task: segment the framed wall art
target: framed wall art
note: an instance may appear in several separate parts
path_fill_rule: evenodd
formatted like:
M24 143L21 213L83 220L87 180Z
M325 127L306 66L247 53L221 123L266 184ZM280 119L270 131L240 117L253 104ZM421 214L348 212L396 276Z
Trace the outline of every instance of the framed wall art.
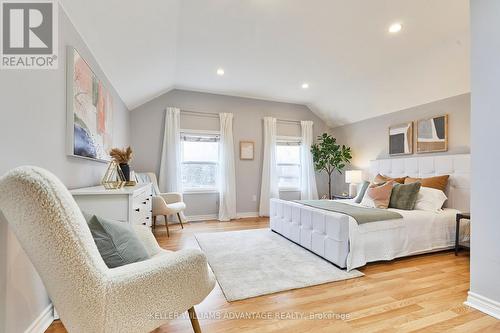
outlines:
M68 155L100 161L108 162L111 158L108 154L112 146L113 112L113 99L110 91L99 77L94 72L89 65L73 47L67 47L67 151Z
M240 160L253 160L254 158L254 142L250 141L240 141Z
M396 125L389 127L389 155L405 155L413 153L413 122Z
M448 114L431 118L419 120L417 122L417 138L416 142L417 146L417 153L442 152L448 150Z

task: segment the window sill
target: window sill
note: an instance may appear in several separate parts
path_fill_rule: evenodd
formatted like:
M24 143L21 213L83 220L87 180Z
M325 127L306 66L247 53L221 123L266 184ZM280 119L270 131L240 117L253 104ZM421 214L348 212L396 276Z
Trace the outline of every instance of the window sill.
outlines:
M301 190L297 188L281 188L280 187L279 192L300 192Z
M212 190L209 189L205 190L188 190L181 192L184 194L182 195L199 194L217 194L219 193L218 190Z

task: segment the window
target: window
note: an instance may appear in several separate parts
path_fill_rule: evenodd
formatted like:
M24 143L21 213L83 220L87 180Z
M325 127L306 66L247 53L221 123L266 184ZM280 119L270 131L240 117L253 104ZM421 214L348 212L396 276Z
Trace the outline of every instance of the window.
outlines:
M278 179L279 179L279 190L300 190L301 180L300 148L300 139L279 139L277 142L276 155Z
M182 165L181 172L183 192L210 191L216 191L218 182L218 167L219 145L219 136L212 134L195 134L181 133L181 157Z

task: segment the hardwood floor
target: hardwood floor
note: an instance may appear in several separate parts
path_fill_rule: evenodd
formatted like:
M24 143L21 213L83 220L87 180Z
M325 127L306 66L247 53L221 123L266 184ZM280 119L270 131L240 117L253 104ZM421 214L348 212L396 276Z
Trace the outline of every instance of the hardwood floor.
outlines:
M500 332L500 321L469 308L463 305L469 286L469 258L467 252L463 252L457 257L449 251L400 259L389 262L374 263L360 269L365 275L364 277L295 290L229 303L225 299L220 288L216 287L206 300L196 307L200 320L203 333L214 332L220 333L231 332L319 332L475 332ZM156 228L155 234L161 246L166 249L174 250L186 247L198 247L193 235L197 233L262 228L268 227L268 219L241 219L234 222L202 222L185 224L184 231L177 225L170 226L170 239L166 235L166 229L160 225ZM176 319L153 332L166 333L192 332L189 319ZM51 333L59 333L66 332L62 324L56 320L46 332ZM316 314L316 319L312 320L308 316ZM252 317L240 318L244 315ZM283 316L281 320L275 316Z

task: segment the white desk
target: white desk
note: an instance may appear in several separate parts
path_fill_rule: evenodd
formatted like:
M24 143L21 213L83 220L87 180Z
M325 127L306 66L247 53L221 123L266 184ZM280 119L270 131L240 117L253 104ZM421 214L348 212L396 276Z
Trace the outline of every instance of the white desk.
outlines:
M80 208L85 211L102 217L134 224L139 224L151 226L152 218L152 188L151 184L139 184L132 187L126 187L114 190L107 190L102 186L89 187L76 189L70 191Z

